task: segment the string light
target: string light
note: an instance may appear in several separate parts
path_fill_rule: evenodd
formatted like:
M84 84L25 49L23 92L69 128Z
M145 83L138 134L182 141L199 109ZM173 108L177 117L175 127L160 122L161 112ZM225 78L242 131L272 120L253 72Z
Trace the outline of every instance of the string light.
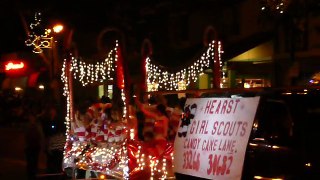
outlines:
M70 54L70 65L65 58L62 67L61 80L64 84L63 91L63 95L66 96L67 110L65 119L66 131L66 142L64 154L64 168L77 166L78 168L89 169L100 172L103 172L112 176L124 179L128 179L129 175L127 147L127 140L123 140L123 142L111 143L103 143L98 146L91 147L87 150L86 148L91 145L86 141L82 142L77 141L75 137L70 132L71 122L73 122L71 112L72 108L71 104L70 81L69 77L73 77L75 80L79 80L83 86L97 82L103 82L106 80L112 80L115 73L115 63L117 60L116 54L118 46L118 41L116 41L116 45L114 49L110 51L106 59L102 62L98 62L95 64L91 64L87 63L81 59L77 59ZM127 113L126 104L125 104L126 100L123 88L121 91L121 98L125 105L123 111L123 119L125 119ZM127 134L129 130L125 130ZM70 150L67 146L71 146Z
M113 80L113 75L114 77L115 71L116 53L118 47L118 43L116 43L116 47L112 50L109 52L107 57L104 61L100 62L96 62L95 64L90 64L86 62L80 58L76 59L77 58L73 58L71 63L71 67L70 71L72 71L74 79L79 80L83 86L88 86L86 85L98 82L103 82L107 80Z
M173 153L170 153L170 155L169 159L167 159L163 156L156 157L151 155L147 156L145 155L147 154L141 153L146 151L145 147L139 145L135 155L135 157L137 165L137 169L142 171L148 168L150 171L150 179L154 179L157 177L159 177L161 179L165 179L168 177L168 173L167 169L169 168L173 168ZM168 163L167 162L168 160L172 162L172 163L171 167L168 167Z
M64 85L63 88L63 94L67 99L66 98L67 106L67 111L65 119L66 131L67 141L70 137L69 138L70 130L70 98L69 84L68 86L69 81L67 71L67 62L65 58L62 67L61 81L62 81Z
M287 8L290 3L290 0L261 0L261 5L262 3L261 10L262 11L270 11L276 13L283 14Z
M26 45L28 46L32 46L34 47L33 50L34 53L42 53L44 48L52 48L52 42L53 38L51 35L51 29L44 29L44 31L43 34L37 34L40 32L36 32L40 30L42 32L43 30L40 29L41 21L41 14L42 13L38 12L36 14L35 12L34 22L30 23L30 27L31 33L28 34L28 38L25 42Z
M167 90L185 90L192 81L195 82L197 81L200 74L206 69L210 67L210 61L217 62L214 58L214 49L215 41L212 41L209 46L205 53L191 65L187 67L176 72L171 73L161 66L158 66L152 63L149 57L146 58L146 68L145 66L147 77L147 83L148 91L157 91L162 89ZM219 65L221 70L222 68L221 53L223 53L222 48L221 42L218 42L218 56L220 64ZM223 73L222 76L225 77L225 73Z
M93 146L88 149L85 153L83 153L84 149L90 144L84 143L80 143L76 141L72 143L73 147L65 154L64 159L64 167L73 167L75 161L75 165L80 168L94 170L92 171L102 172L115 177L127 179L129 175L128 170L128 162L126 145L126 141L120 144L116 144L104 143L99 146Z

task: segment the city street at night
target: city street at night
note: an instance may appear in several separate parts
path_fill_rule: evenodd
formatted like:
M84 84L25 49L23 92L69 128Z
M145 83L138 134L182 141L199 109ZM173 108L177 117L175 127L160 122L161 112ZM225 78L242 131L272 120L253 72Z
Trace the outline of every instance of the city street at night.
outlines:
M150 180L202 180L206 179L225 180L319 180L320 158L317 142L320 138L320 0L138 0L45 1L1 0L0 5L1 35L0 46L0 180L64 180L87 179Z

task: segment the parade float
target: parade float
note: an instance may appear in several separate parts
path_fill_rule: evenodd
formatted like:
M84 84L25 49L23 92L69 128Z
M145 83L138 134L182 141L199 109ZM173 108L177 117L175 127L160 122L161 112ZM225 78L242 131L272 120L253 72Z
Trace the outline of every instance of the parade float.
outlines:
M91 64L76 58L71 55L64 59L61 78L64 85L63 94L66 98L66 106L67 111L65 119L66 129L66 141L64 153L63 169L71 169L75 172L79 169L96 172L101 175L105 175L105 177L111 177L119 179L145 179L146 177L153 178L166 178L172 175L173 147L172 143L168 143L165 152L158 156L152 156L149 152L153 150L149 145L135 138L135 134L136 128L131 126L129 120L134 117L128 110L127 96L125 90L125 83L123 61L120 48L117 41L114 49L110 51L107 57L104 61ZM119 89L123 105L121 109L114 110L110 102L106 103L98 102L86 106L85 110L76 109L80 106L75 104L74 93L74 81L78 81L85 87L94 83L101 83L111 80L116 80L113 85ZM106 113L107 108L111 110L112 122Z
M67 111L65 119L66 129L66 142L64 154L63 169L73 169L74 172L78 169L97 172L104 175L122 179L165 179L174 178L173 166L174 168L173 142L168 142L164 152L159 155L152 155L153 146L145 142L137 140L136 135L137 127L131 125L130 121L135 115L130 110L128 103L128 93L126 92L124 68L123 60L120 47L117 40L114 48L109 53L107 57L104 61L91 64L79 58L73 57L71 53L65 59L63 64L61 78L64 85L63 94L66 98L66 106ZM192 82L196 82L200 74L207 68L211 66L218 69L215 76L220 77L222 65L220 61L220 55L222 51L220 42L210 42L206 51L192 64L185 68L177 72L172 73L153 63L150 57L146 56L144 62L145 83L149 92L163 90L185 90L188 85ZM106 109L112 109L113 104L100 102L87 105L86 110L79 110L74 97L74 82L77 81L85 88L89 85L102 83L111 80L120 91L123 107L115 113L118 117L112 118L117 120L112 122L105 118ZM180 127L180 131L185 130L184 120L190 119L190 107L186 105L184 115L181 119ZM215 59L213 64L210 62ZM218 48L214 48L215 44Z
M64 170L70 168L76 172L80 169L118 179L163 179L193 177L197 177L209 179L241 179L242 170L244 161L246 148L258 103L260 97L240 97L188 98L183 108L174 143L168 141L163 152L159 154L155 153L156 149L154 144L136 139L137 126L131 124L135 115L129 107L125 81L124 66L120 45L116 42L115 48L111 50L104 61L91 64L71 56L64 61L61 78L64 85L64 93L67 102L66 127L66 140L63 165ZM171 73L153 64L148 56L145 61L146 81L149 91L160 90L154 88L164 88L168 90L180 90L182 84L188 85L192 81L196 81L200 73L210 65L210 61L214 58L214 43L210 43L206 52L190 66L175 73ZM107 101L94 102L81 108L80 104L75 104L73 81L78 81L84 87L94 83L102 83L110 79L114 80L112 84L119 89L122 104L121 108L114 108L114 104ZM221 65L218 58L215 63Z

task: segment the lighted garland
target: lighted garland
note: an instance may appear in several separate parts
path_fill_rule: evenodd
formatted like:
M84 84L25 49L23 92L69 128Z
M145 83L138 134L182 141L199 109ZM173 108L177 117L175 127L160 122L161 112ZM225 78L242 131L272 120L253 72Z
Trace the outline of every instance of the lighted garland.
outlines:
M81 85L85 86L92 83L99 82L103 82L107 80L112 80L115 70L115 63L117 60L117 56L115 56L115 54L117 50L118 45L117 43L115 49L111 50L108 54L107 58L102 62L98 62L94 64L91 64L86 62L79 58L80 59L73 59L71 63L71 67L70 71L72 71L74 79L78 80L83 84Z
M156 91L160 89L171 90L185 90L186 88L192 81L195 82L197 81L199 76L205 69L210 67L212 59L215 60L212 62L216 63L214 53L215 43L213 40L209 45L209 46L205 53L190 66L173 73L160 66L158 66L152 63L150 57L146 58L146 72L147 76L146 81L148 87L148 91ZM222 68L221 55L223 52L221 46L221 42L218 42L218 58L220 69ZM224 77L225 75L223 72L222 76Z

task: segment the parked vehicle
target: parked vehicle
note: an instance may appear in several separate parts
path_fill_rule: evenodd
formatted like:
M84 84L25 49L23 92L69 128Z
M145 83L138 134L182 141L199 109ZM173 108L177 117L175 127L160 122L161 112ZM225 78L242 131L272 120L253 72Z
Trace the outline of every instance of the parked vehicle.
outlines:
M320 106L319 102L320 98L320 89L314 88L310 89L302 88L295 89L279 89L260 92L261 97L247 149L243 172L243 179L316 179L320 179L319 168L320 157L317 148L317 142L320 136L320 132L318 128L320 124Z
M242 180L255 179L291 180L312 179L320 179L320 157L318 141L320 140L320 87L313 86L308 88L281 88L276 89L272 88L253 90L224 90L217 92L207 92L202 94L202 97L245 97L260 96L260 100L253 125L246 152L242 176ZM180 174L176 174L178 179L188 178L189 179L200 179L198 178Z

